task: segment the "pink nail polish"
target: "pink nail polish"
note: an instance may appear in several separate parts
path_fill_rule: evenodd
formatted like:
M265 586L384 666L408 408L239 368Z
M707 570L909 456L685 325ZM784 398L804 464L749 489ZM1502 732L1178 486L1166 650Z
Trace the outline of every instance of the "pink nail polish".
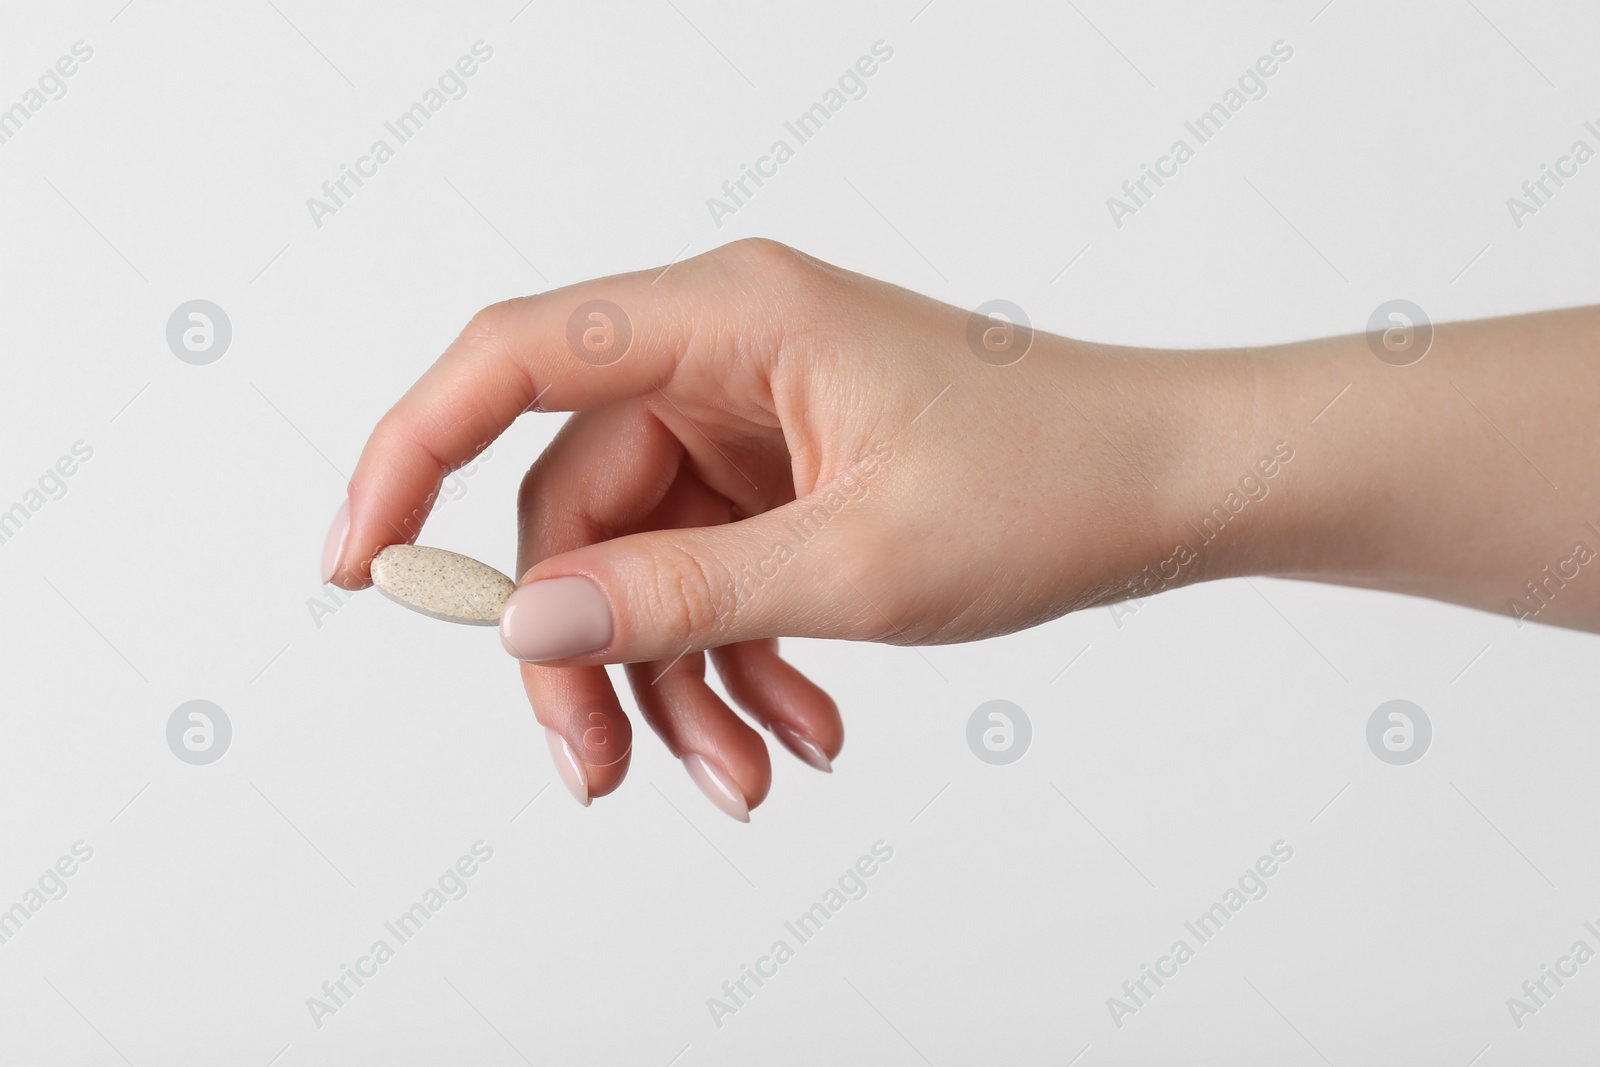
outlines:
M504 603L500 622L502 645L513 656L524 661L543 661L579 655L605 647L612 638L612 622L609 602L595 582L581 576L568 576L537 581L520 587Z
M546 739L557 772L566 788L583 807L590 807L591 799L589 793L586 769L569 743L553 730L546 728Z
M748 805L743 793L724 769L700 755L691 753L682 757L682 763L696 784L712 803L729 816L747 824L750 820Z
M330 581L338 569L350 527L350 503L347 498L341 505L335 516L326 536L323 549L321 564L321 580L325 583Z
M827 773L832 771L831 762L821 747L793 727L783 723L773 723L770 730L788 750L800 759L817 770Z

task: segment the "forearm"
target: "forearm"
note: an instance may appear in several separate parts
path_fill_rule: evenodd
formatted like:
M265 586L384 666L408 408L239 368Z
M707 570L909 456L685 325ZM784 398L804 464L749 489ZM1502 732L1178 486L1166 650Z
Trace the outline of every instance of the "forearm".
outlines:
M1295 456L1271 481L1271 491L1220 552L1227 571L1313 579L1428 596L1515 617L1600 631L1600 307L1439 326L1427 356L1411 366L1393 366L1376 359L1363 334L1218 357L1217 375L1226 385L1232 425L1216 426L1213 470L1247 466L1284 441Z

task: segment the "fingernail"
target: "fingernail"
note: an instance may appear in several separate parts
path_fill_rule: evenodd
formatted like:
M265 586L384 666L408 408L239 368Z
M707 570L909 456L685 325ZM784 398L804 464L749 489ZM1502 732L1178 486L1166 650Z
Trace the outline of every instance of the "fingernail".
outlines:
M350 526L350 505L348 497L341 505L335 516L326 536L321 561L321 578L324 584L329 582L337 571L343 552Z
M798 730L786 724L774 723L771 727L771 731L789 751L815 769L827 773L832 771L831 762L821 747Z
M556 770L566 788L582 806L587 807L591 804L586 770L570 744L554 730L546 728L546 738Z
M502 610L500 632L503 646L513 656L524 661L542 661L575 656L602 648L611 641L612 623L609 603L597 585L586 577L569 576L538 581L519 587L507 600Z
M682 757L682 762L695 783L713 804L732 818L746 823L750 821L748 805L743 794L725 770L700 755L691 753Z

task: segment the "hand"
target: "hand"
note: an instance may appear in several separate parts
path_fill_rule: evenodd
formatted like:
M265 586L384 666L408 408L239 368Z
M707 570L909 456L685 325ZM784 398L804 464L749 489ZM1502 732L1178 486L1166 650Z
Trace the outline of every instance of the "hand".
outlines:
M825 771L842 746L843 728L833 700L777 654L778 635L915 643L960 642L1022 629L1075 609L1225 576L1267 573L1433 596L1534 621L1600 629L1600 439L1592 432L1600 310L1588 308L1436 327L1428 357L1396 366L1360 334L1264 349L1174 353L1114 348L1012 328L763 241L743 241L661 271L604 279L487 308L374 430L325 553L325 577L359 589L376 550L413 537L446 473L468 462L525 410L575 411L524 481L520 498L519 585L500 625L567 786L585 803L616 788L626 771L632 731L601 664L624 662L641 711L711 799L737 819L763 800L771 780L765 744L704 682L707 650L735 701L801 759Z
M444 475L469 460L525 410L575 411L524 480L519 503L519 589L507 604L501 628L567 783L582 802L615 790L627 768L632 732L601 663L624 663L644 717L722 809L741 819L765 797L771 780L766 745L704 682L707 650L736 703L805 762L827 771L844 736L835 702L778 654L777 635L919 643L963 641L1015 630L1128 591L1131 575L1170 552L1158 530L1153 486L1179 484L1184 375L1114 350L1093 350L995 322L990 342L1027 355L1009 367L982 360L968 342L969 313L839 269L767 241L745 241L659 271L595 281L487 308L374 430L350 485L347 532L334 531L330 573L342 586L361 588L376 550L413 536ZM578 319L598 353L568 344L574 312L592 300L611 301L624 319Z

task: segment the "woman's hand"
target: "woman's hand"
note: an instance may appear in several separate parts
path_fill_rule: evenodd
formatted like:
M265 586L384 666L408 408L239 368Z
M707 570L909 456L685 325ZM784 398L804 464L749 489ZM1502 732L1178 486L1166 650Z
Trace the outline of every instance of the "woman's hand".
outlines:
M742 241L666 269L594 281L486 308L373 431L325 551L325 577L359 589L377 550L414 537L442 481L527 410L575 412L525 478L519 500L519 582L500 624L564 780L582 803L616 789L627 768L632 731L601 664L625 663L641 711L710 798L742 820L771 784L766 745L704 682L707 650L736 703L801 759L825 771L842 746L843 727L832 699L777 654L778 635L921 643L965 641L1027 628L1073 609L1223 576L1273 573L1418 593L1518 615L1511 599L1522 595L1539 620L1600 627L1600 568L1572 550L1592 519L1591 548L1600 552L1600 445L1591 423L1600 388L1600 317L1592 308L1437 328L1428 358L1404 367L1378 357L1363 334L1256 351L1156 352L1093 345L1012 327L822 263L771 241ZM1580 570L1553 585L1539 570L1552 561Z
M966 312L830 266L771 242L745 241L659 271L591 282L487 308L374 430L349 487L348 527L330 535L329 576L349 589L367 585L369 559L385 545L412 539L446 473L467 462L527 410L576 411L527 475L520 496L519 584L500 625L506 648L521 660L525 687L568 784L583 802L614 790L625 773L632 733L601 664L625 662L642 713L722 808L740 819L766 796L771 776L765 744L704 682L707 650L738 705L807 763L826 771L844 736L834 701L777 654L777 635L921 643L971 640L1030 626L1085 604L1126 594L1134 572L1169 555L1155 486L1175 487L1185 461L1183 367L1158 368L1127 353L1092 351Z

